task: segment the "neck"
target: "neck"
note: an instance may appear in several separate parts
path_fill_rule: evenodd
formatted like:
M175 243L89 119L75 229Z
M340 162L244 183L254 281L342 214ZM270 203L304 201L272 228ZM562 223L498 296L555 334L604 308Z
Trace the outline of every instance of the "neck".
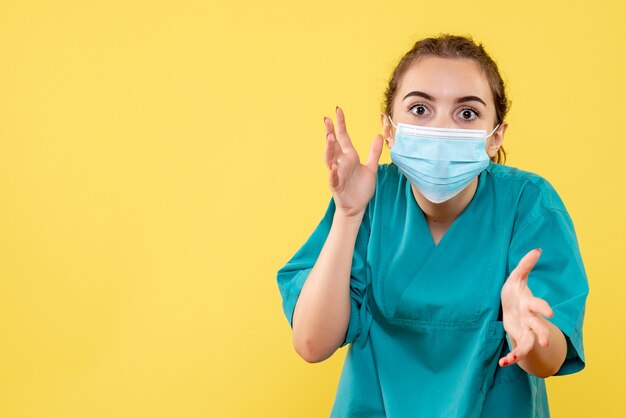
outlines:
M424 213L425 217L428 222L446 224L451 224L464 210L468 206L476 192L478 181L478 176L477 176L458 194L452 198L442 203L434 203L425 198L414 185L411 185L416 201Z

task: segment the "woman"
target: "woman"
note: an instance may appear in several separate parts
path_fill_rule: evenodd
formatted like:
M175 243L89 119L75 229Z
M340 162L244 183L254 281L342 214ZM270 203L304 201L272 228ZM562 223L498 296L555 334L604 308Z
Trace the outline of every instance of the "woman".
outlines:
M503 165L505 156L502 144L507 125L504 119L510 106L498 68L481 46L468 37L443 35L418 41L400 61L389 81L381 116L383 133L391 154L392 164L379 164L384 136L376 135L364 165L350 141L342 108L336 108L336 128L330 118L324 118L326 129L325 157L332 196L324 217L302 247L276 274L284 311L293 331L295 350L308 362L321 362L340 348L350 343L331 413L331 417L549 417L545 377L570 374L585 368L582 331L588 283L571 218L555 189L540 175Z

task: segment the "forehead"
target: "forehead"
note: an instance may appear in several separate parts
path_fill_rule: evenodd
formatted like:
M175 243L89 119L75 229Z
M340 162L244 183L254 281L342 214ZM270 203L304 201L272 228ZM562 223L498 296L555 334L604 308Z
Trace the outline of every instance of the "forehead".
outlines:
M465 58L446 58L431 56L425 56L420 59L409 68L399 82L397 93L397 97L400 101L408 92L418 90L432 95L439 101L452 101L459 97L470 95L480 96L489 105L492 101L491 92L488 81L477 63L473 60Z

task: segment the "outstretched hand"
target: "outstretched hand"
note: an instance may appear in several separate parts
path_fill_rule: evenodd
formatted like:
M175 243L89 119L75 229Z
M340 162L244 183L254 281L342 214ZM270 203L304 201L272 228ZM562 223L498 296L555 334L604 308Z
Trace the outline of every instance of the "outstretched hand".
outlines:
M365 210L367 204L374 194L378 169L378 164L382 151L382 135L377 134L374 139L366 163L362 164L348 134L342 109L336 107L337 127L336 131L330 118L323 117L326 129L326 144L324 156L325 162L329 171L329 184L337 210L351 217L361 215Z
M527 284L528 276L541 255L541 249L534 249L526 254L511 273L502 288L501 297L503 312L503 325L510 338L514 341L514 349L499 360L499 366L508 366L522 361L534 346L537 339L541 347L547 347L549 343L549 335L550 331L543 317L552 317L554 313L548 303L543 299L534 297Z

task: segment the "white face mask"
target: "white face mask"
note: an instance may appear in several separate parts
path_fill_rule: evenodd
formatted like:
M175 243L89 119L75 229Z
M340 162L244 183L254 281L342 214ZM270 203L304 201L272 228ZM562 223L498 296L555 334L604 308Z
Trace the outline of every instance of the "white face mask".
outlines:
M488 135L486 130L464 129L436 128L400 123L396 126L388 115L391 124L396 128L393 147L390 152L392 161L420 192L430 201L434 203L440 203L451 199L463 190L473 179L489 165L490 159L485 149L488 138L496 131L500 124Z

